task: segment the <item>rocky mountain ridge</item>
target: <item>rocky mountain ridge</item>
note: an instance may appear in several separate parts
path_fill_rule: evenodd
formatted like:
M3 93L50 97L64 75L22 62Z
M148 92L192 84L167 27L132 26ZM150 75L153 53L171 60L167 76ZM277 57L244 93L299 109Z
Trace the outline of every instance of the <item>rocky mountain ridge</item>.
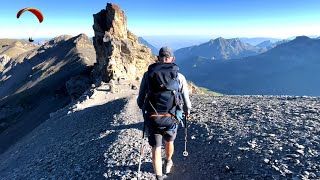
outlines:
M4 56L9 56L9 60L4 67L4 71L1 71L0 90L0 127L1 132L0 141L1 141L0 152L2 152L9 146L48 118L50 113L62 108L70 102L71 98L66 88L66 82L71 78L76 76L89 74L95 61L95 55L93 46L88 37L84 33L75 37L67 36L59 36L49 41L41 46L21 41L16 41L14 45L8 45L3 53ZM16 49L21 50L21 55L11 56L8 52L16 51ZM21 47L26 47L22 50ZM90 86L90 83L85 86Z

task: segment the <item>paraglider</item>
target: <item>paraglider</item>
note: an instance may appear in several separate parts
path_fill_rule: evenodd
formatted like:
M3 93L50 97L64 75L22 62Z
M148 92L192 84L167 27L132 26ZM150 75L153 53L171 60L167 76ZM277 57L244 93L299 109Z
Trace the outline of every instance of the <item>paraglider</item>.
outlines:
M37 18L40 24L41 23L42 23L44 19L44 17L40 10L36 9L37 8L27 7L29 8L25 8L20 10L19 11L16 16L17 16L17 19L19 19L22 14L27 11L28 11L35 15ZM34 40L33 41L32 37L29 37L29 42L33 42Z

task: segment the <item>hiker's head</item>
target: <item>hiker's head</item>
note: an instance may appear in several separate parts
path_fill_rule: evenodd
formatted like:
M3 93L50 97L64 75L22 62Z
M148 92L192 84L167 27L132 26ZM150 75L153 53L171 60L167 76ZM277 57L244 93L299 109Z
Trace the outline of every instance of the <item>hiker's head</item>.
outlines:
M174 55L172 49L168 47L162 47L159 51L159 53L158 58L159 62L168 63L173 63L175 58L174 59Z

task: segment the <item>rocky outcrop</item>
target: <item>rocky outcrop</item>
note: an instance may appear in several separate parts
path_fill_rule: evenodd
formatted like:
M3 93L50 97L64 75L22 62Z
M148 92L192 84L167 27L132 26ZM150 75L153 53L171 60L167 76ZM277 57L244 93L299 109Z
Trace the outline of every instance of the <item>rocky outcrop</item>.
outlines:
M10 57L7 55L0 55L0 69L1 73L4 69L4 68L9 61L10 63Z
M95 36L93 38L93 43L96 51L97 61L94 68L94 74L96 78L101 78L102 81L107 82L113 79L115 80L120 79L136 80L137 77L141 77L147 69L148 65L154 62L155 58L152 54L150 49L139 43L138 38L127 29L127 18L124 12L117 5L108 3L105 9L94 15L94 23L93 27Z
M196 86L193 82L189 81L187 81L188 85L188 89L190 94L204 94L203 90Z

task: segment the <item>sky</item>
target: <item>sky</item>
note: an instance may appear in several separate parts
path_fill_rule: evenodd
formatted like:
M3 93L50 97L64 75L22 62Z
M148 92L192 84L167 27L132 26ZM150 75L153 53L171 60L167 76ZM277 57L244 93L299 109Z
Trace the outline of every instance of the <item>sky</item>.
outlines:
M92 28L94 14L105 8L107 2L114 3L120 6L127 16L128 29L138 36L219 36L227 38L238 37L262 37L285 38L301 35L316 35L320 36L320 0L267 0L263 1L253 0L199 0L193 1L187 0L183 1L163 0L159 1L153 0L116 0L112 1L96 0L54 0L9 0L1 2L0 11L0 38L24 38L27 36L31 36L35 38L46 38L53 37L64 34L75 35L82 33L86 34L90 37L95 35ZM16 17L17 12L21 9L27 7L33 7L38 9L44 14L44 21L40 24L34 16L30 12L24 13L18 20Z

